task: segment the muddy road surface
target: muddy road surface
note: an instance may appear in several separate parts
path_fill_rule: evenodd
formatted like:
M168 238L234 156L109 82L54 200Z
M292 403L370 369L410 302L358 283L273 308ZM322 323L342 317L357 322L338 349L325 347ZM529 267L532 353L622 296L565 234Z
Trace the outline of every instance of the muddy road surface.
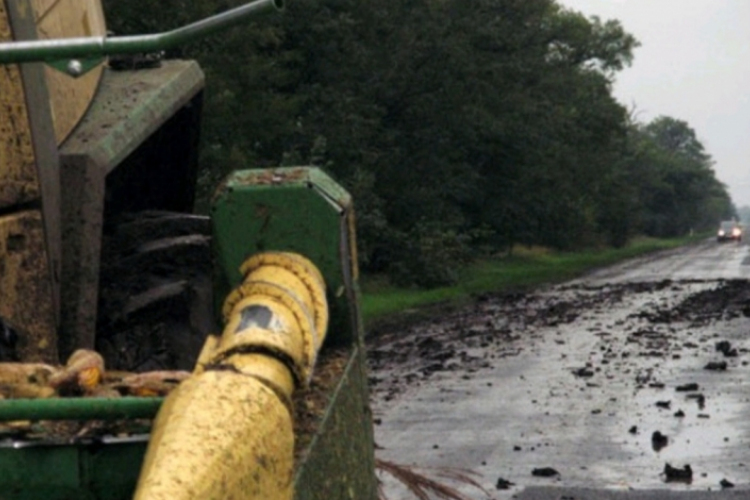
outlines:
M376 442L380 459L419 466L427 475L438 475L444 467L469 469L485 492L460 481L446 481L469 498L523 499L750 498L750 248L745 244L708 242L639 259L598 271L578 280L525 293L481 296L472 305L405 329L385 331L370 340L369 355ZM399 484L386 479L386 491L392 499L413 498Z

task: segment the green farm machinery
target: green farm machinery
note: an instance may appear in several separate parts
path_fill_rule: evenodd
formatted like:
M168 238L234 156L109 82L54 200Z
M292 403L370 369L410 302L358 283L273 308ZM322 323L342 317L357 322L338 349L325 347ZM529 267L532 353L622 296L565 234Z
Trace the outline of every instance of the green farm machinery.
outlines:
M227 29L255 14L281 10L281 0L259 0L175 30L154 35L108 37L99 0L2 0L0 6L0 499L375 499L377 491L359 295L353 207L350 195L323 171L307 166L236 171L217 187L209 217L191 214L194 203L204 76L196 61L159 59L151 54Z

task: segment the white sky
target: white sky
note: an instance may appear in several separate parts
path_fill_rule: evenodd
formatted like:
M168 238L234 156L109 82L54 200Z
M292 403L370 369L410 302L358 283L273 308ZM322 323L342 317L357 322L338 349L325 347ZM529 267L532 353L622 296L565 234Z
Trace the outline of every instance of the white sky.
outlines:
M633 65L617 74L614 92L617 99L628 108L635 106L638 120L645 123L662 114L685 121L692 127L715 163L714 169L719 180L726 184L736 206L750 205L750 0L558 0L559 4L588 16L597 15L603 20L618 19L628 33L633 34L642 44L635 50Z

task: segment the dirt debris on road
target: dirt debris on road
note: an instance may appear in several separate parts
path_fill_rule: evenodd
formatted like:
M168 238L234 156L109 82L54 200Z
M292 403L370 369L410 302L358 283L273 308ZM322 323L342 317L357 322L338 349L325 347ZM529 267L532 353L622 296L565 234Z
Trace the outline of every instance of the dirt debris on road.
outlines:
M482 295L471 306L404 329L392 328L369 340L370 380L377 425L375 434L387 457L403 461L411 457L431 465L489 468L522 487L537 484L527 474L543 460L572 486L588 486L595 478L612 487L666 487L665 462L691 463L692 487L717 488L720 478L745 476L748 441L739 446L750 426L738 423L750 399L747 353L750 346L750 283L746 280L703 280L691 279L597 285L580 283L558 286L527 293ZM429 440L429 450L418 445L426 436L441 436ZM652 446L652 435L667 439Z
M680 292L686 284L711 284L702 280L679 282L665 280L655 283L631 283L598 287L586 286L570 286L556 288L561 294L510 293L497 295L483 294L471 308L414 326L405 332L395 329L370 340L369 360L372 384L376 392L386 392L384 399L389 400L411 384L429 379L433 373L445 371L469 374L492 366L491 360L517 355L529 347L530 342L523 342L525 332L534 328L553 327L574 322L582 311L607 308L620 302L625 295L649 294L667 289ZM615 354L612 343L605 341L615 334L593 327L594 334L602 338L602 365L614 358L673 356L684 349L697 349L701 345L688 341L681 346L674 344L674 328L635 327L643 320L649 325L688 323L687 329L729 318L750 317L750 282L743 280L720 280L717 287L690 295L677 305L667 306L651 301L644 303L644 309L615 324L627 333L626 342L642 348L634 353L624 348ZM716 342L716 351L735 358L738 351L727 340ZM570 369L574 376L588 378L596 373L590 365ZM399 366L411 366L411 370L400 378L381 376ZM706 365L707 370L723 370L729 365L724 361L710 361ZM642 385L649 382L651 370L646 370L635 378ZM697 383L689 383L676 387L679 392L697 390ZM480 352L492 345L496 348L490 352ZM699 341L704 344L709 338L702 336ZM556 343L565 344L565 339L556 339ZM656 387L660 382L650 382Z

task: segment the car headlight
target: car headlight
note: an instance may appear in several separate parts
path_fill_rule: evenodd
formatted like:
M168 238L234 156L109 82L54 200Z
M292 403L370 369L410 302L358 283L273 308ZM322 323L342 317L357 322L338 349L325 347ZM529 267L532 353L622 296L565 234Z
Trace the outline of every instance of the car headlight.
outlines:
M725 234L726 233L722 230L719 230L718 232L718 236L724 236Z
M741 230L739 228L735 228L734 230L733 228L732 235L735 236L740 236L741 234Z

